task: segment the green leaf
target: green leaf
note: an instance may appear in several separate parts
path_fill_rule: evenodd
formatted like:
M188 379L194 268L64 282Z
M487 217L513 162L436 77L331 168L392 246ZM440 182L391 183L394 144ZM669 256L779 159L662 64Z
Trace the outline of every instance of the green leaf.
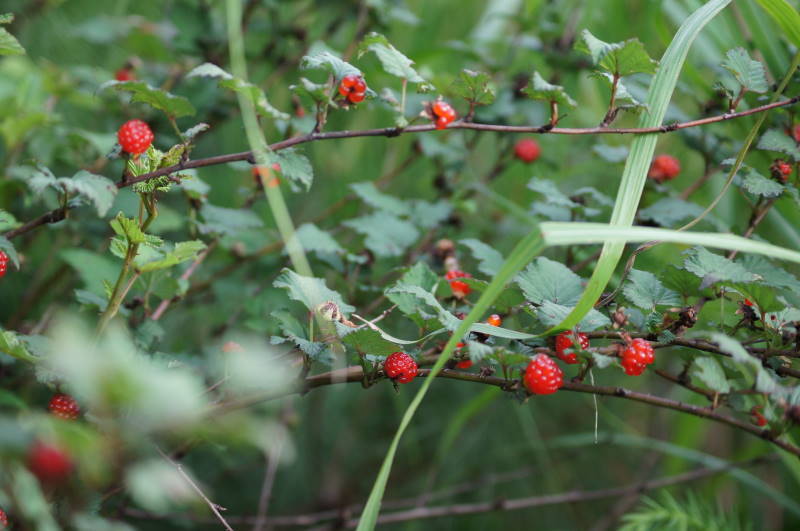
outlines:
M143 262L136 261L136 268L143 273L150 272L171 267L187 260L195 260L200 252L205 249L206 245L201 241L196 240L177 243L172 250L162 254L160 258Z
M20 224L16 219L10 212L0 209L0 233L13 229L19 226Z
M245 230L259 228L263 226L263 221L252 210L240 209L232 209L220 207L208 204L204 204L199 211L204 221L198 224L199 231L204 234L214 233L233 236Z
M25 54L25 50L14 36L5 29L0 27L0 55L20 55ZM1 14L0 24L9 24L13 22L14 16L13 14Z
M788 395L788 391L778 384L763 366L759 359L750 355L738 341L723 334L717 333L711 335L711 339L719 346L720 350L731 355L737 367L747 380L747 388L755 383L756 390L773 395L777 398L784 398Z
M711 281L754 282L761 278L747 270L739 264L728 259L723 256L712 253L702 247L696 247L686 252L687 256L684 261L684 268L705 281Z
M751 59L745 48L739 47L728 51L726 55L727 60L722 63L722 67L729 71L736 79L743 89L751 92L764 93L768 90L768 84L766 79L765 68L761 62Z
M629 273L628 277L623 289L623 294L631 303L643 309L653 311L659 306L678 306L681 302L677 293L667 288L651 273L644 271L633 269Z
M277 160L281 167L281 174L289 178L293 191L300 191L301 187L308 191L312 184L314 175L312 165L306 156L294 149L285 149L272 154Z
M462 322L442 306L441 304L431 292L416 285L409 285L399 284L387 290L386 294L403 293L410 294L434 310L436 317L444 327L451 331L457 329Z
M398 345L384 339L380 333L369 328L365 328L357 330L351 328L341 327L351 332L340 337L344 343L358 352L364 354L380 356L386 356L402 349Z
M693 362L693 374L699 379L708 387L714 391L720 393L728 393L730 390L730 385L727 380L726 376L722 367L714 358L707 356L697 357Z
M704 26L729 4L731 0L712 0L705 3L690 15L681 25L662 58L660 66L652 80L647 98L648 112L642 114L638 126L643 127L661 126L682 66L692 43ZM616 228L627 228L632 225L645 184L657 141L657 135L640 135L633 140L629 157L626 162L610 222ZM559 328L572 329L594 305L603 292L612 276L626 245L620 241L615 242L605 241L602 252L584 292L574 310Z
M680 222L688 219L692 219L702 214L704 209L699 205L674 197L666 197L659 200L652 205L639 211L638 216L641 220L649 221L653 222L662 227L669 228L676 226Z
M548 102L554 102L561 106L573 108L578 104L568 95L563 87L558 85L554 85L546 82L538 72L534 72L530 82L522 91L526 95L530 98L536 100L542 100Z
M432 291L440 279L430 268L425 262L420 261L407 270L397 282L396 286L404 285L407 286L417 286L426 291ZM419 303L419 299L414 295L406 292L386 290L386 297L392 302L397 305L399 310L406 315L410 315L419 314L421 307Z
M158 247L163 244L163 240L157 236L145 234L141 229L138 222L135 218L126 218L123 213L119 212L115 218L109 223L116 234L125 238L128 243L136 245L142 244L153 247Z
M300 68L305 69L322 69L333 75L337 80L349 75L361 76L362 74L360 70L354 66L338 57L329 51L325 50L305 56L301 59Z
M540 307L536 308L534 311L539 320L546 326L550 328L558 326L569 314L573 310L573 306L558 304L549 300L545 300ZM610 326L610 319L596 310L591 309L577 325L577 328L582 331L591 331Z
M762 135L756 147L763 150L781 152L791 157L796 162L800 161L800 149L794 139L781 130L775 129L770 129Z
M346 252L329 233L322 230L312 223L306 223L297 228L294 234L302 246L307 251L311 251L319 253L342 254Z
M539 257L522 272L518 274L515 280L522 290L527 300L538 305L548 301L564 306L574 306L579 299L582 291L582 281L580 277L564 265L544 257Z
M14 246L8 239L1 235L0 236L0 251L3 251L10 259L15 266L19 269L19 257Z
M621 77L637 73L654 73L658 63L650 58L642 43L637 39L631 39L616 43L607 43L598 39L584 28L575 44L575 49L591 56L594 64L609 73Z
M504 259L500 253L490 246L476 239L463 239L458 242L469 248L473 256L479 261L478 270L485 274L490 278L494 276L502 267Z
M204 63L195 68L187 74L186 78L199 77L209 77L218 79L218 86L243 95L252 103L258 115L271 118L277 120L288 120L291 116L275 108L269 103L263 90L259 87L234 76L216 65L209 63Z
M177 96L158 88L153 87L142 81L126 81L122 82L113 80L102 84L100 90L110 88L122 92L129 92L133 95L131 101L144 103L163 112L168 116L176 118L193 115L197 112L188 99L181 96Z
M489 75L483 72L478 72L466 69L463 69L455 83L453 89L454 93L471 102L477 105L489 105L495 101L495 91L490 85L491 79Z
M93 203L99 216L104 216L111 207L116 196L118 190L114 183L108 178L90 173L91 172L81 170L70 179L59 179L59 183L63 185L72 193L76 193Z
M384 211L378 211L374 213L345 221L341 224L348 227L365 236L364 245L378 257L386 257L401 256L419 237L419 231L412 224Z
M571 200L568 196L561 192L553 181L546 179L538 178L534 178L529 181L527 187L531 190L540 194L547 200L548 204L551 204L565 207L571 209L579 206L579 204Z
M30 353L27 346L17 333L13 331L8 331L0 330L0 352L20 360L35 363L39 360L37 357Z
M358 50L358 57L362 56L369 51L375 53L381 63L383 68L387 73L414 83L423 83L427 82L416 71L412 66L414 63L390 44L386 37L378 33L372 32L365 36L359 45Z
M752 168L746 168L741 183L741 187L751 194L766 197L776 197L782 194L786 188L783 185L771 179L764 177Z
M383 211L398 216L408 216L410 213L410 209L407 203L390 195L380 192L371 181L352 183L349 187L367 204L379 211Z
M343 314L348 314L355 311L355 307L345 303L343 299L339 293L328 288L323 279L302 276L289 269L284 268L279 276L273 283L273 287L286 289L291 299L301 302L310 310L315 310L320 304L330 301L335 303Z
M330 96L328 92L328 85L323 83L321 84L315 83L301 76L299 85L290 85L289 88L291 91L299 96L304 96L309 98L317 104L323 104L328 105L334 108L338 108L338 106Z

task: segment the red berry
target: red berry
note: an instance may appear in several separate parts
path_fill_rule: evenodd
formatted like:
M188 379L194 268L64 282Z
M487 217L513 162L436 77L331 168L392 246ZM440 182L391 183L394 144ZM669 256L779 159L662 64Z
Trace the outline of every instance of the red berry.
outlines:
M555 343L556 356L560 359L568 364L575 364L579 363L578 357L576 353L572 351L567 352L573 345L573 333L569 331L566 331L556 336ZM577 335L581 350L586 350L589 346L589 339L585 334L579 333Z
M448 124L455 120L456 116L457 116L455 111L446 101L438 100L432 104L431 110L435 119L436 129L442 129L446 128Z
M761 412L763 406L757 405L752 408L750 412L751 417L751 422L756 425L762 427L767 425L768 421Z
M649 177L658 182L664 182L675 178L680 173L681 169L680 163L676 158L669 155L658 155L653 160L647 177Z
M458 270L450 270L445 275L446 280L448 280L450 284L451 290L454 296L458 298L463 298L471 292L470 286L466 283L454 279L461 278L471 278L471 274Z
M752 307L754 304L753 302L746 298L744 300L744 305Z
M532 358L526 368L524 376L524 382L529 391L535 394L551 394L556 392L563 384L563 372L553 360L548 355L541 353Z
M49 409L52 414L66 420L74 420L78 418L80 412L80 408L76 400L72 397L65 394L58 394L53 396L49 403Z
M796 142L800 143L800 124L796 124L798 125L795 125L792 132L792 136L793 136Z
M471 368L473 364L472 360L465 360L458 362L456 365L457 368L462 369L467 369Z
M417 364L412 357L403 352L396 352L389 355L384 362L384 371L387 377L395 380L400 383L409 383L416 377L418 370Z
M115 79L122 82L135 80L136 78L132 71L127 68L122 68L117 70L115 74Z
M784 161L776 161L775 168L776 172L781 180L785 182L790 174L792 173L793 169L792 165Z
M490 325L498 327L502 325L502 318L497 314L493 314L487 319L487 323Z
M0 527L5 528L8 526L8 519L6 514L1 508L0 511Z
M146 151L151 144L154 138L153 133L147 124L140 120L130 120L121 126L117 134L119 143L124 151L133 154L140 154Z
M366 83L361 76L353 74L343 76L338 89L339 93L351 103L358 103L364 100L367 87Z
M7 264L9 259L6 253L1 250L0 251L0 278L1 278L5 275L7 268Z
M633 375L637 376L642 374L647 365L651 364L655 361L654 350L652 346L647 340L640 338L636 338L625 348L622 354L622 365L627 375Z
M515 145L514 150L515 156L522 161L526 163L530 163L533 162L539 158L541 151L539 144L535 140L527 138L519 140Z
M45 444L37 441L30 449L27 460L27 464L30 471L43 483L56 483L62 481L69 475L73 467L72 461L64 451L59 448Z

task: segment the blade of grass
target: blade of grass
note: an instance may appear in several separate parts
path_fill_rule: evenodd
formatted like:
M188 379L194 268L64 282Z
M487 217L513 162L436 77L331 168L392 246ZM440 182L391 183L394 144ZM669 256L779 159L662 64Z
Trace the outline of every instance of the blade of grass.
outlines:
M644 127L653 127L661 125L690 46L703 27L717 14L730 3L730 0L713 0L700 7L682 24L665 53L648 92L647 103L649 111L643 114L639 126ZM632 143L630 153L627 159L610 223L615 226L628 227L632 225L646 179L657 140L657 135L640 135ZM589 311L603 292L611 277L623 253L625 242L606 242L596 267L578 304L562 323L552 330L573 328Z
M374 529L395 455L401 438L433 381L453 352L457 343L460 342L469 329L489 308L502 291L505 285L509 281L534 257L544 249L544 241L537 224L530 233L519 242L506 261L501 269L480 297L473 308L463 320L451 337L431 370L430 376L426 378L405 413L385 457L358 524L357 531L365 531Z
M781 28L791 43L795 46L800 48L800 13L785 0L756 0L759 5L766 11Z

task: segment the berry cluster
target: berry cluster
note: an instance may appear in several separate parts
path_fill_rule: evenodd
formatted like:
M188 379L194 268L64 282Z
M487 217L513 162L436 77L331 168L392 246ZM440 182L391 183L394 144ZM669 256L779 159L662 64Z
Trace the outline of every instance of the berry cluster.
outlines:
M555 346L556 356L567 364L575 364L579 363L577 354L570 349L574 346L573 337L573 333L569 331L565 331L558 335L555 340ZM576 333L581 351L582 350L586 350L589 346L589 340L585 333Z
M652 346L647 340L640 338L634 338L623 351L621 355L622 359L622 367L627 375L636 376L641 375L644 371L647 365L651 364L655 361L654 350Z
M539 144L535 140L526 138L518 140L514 147L514 155L520 160L526 163L531 163L539 158L541 151Z
M438 99L431 107L431 111L434 117L436 129L443 129L456 119L457 115L455 111L449 103Z
M417 364L412 357L403 352L394 352L388 356L384 362L384 371L387 377L401 383L409 383L416 377L418 370Z
M145 152L150 146L154 139L154 134L148 125L140 120L130 120L122 125L118 131L118 141L123 150L131 154L137 155Z
M454 296L458 298L465 298L471 291L470 286L466 283L456 279L461 278L471 278L471 275L460 270L455 269L449 271L445 274L445 278L450 284L451 290Z
M366 92L367 86L364 80L361 76L353 74L342 77L338 90L340 94L352 104L358 103L364 100Z
M74 420L78 418L80 412L80 408L76 400L71 396L64 394L58 394L53 396L49 403L49 410L53 415L66 420Z
M674 179L680 173L681 169L679 161L674 157L665 154L656 156L652 162L648 175L652 179L660 183Z
M5 274L7 270L7 266L9 258L8 257L6 253L1 250L0 251L0 278L2 278Z
M555 393L563 384L563 372L553 360L548 355L541 353L530 360L526 368L524 376L524 382L526 386L531 393L543 395Z
M791 174L793 170L793 166L789 163L781 159L777 159L770 168L773 178L783 183L787 182L788 178Z

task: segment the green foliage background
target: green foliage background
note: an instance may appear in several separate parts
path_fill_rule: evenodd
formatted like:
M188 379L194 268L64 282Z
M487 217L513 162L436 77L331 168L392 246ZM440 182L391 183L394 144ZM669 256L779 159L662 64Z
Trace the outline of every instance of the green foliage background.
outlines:
M10 0L2 8L18 17L8 28L24 46L26 55L0 57L0 207L24 222L59 204L55 193L31 194L12 169L35 161L66 177L86 168L116 181L124 168L120 159L102 163L123 120L141 117L154 128L157 148L166 150L179 140L163 114L99 87L134 56L138 78L189 100L198 113L176 119L181 131L206 121L212 129L198 137L191 158L249 150L235 96L207 78L183 79L188 70L208 61L230 71L223 3L186 0L99 3L91 0L29 2ZM463 116L467 105L453 96L453 84L463 67L490 73L497 103L477 111L477 121L523 125L547 123L550 114L545 104L517 98L512 91L535 72L565 88L579 106L561 113L564 127L594 127L607 112L608 87L588 74L592 64L564 38L585 28L608 43L638 37L651 57L660 58L680 24L701 1L476 1L266 1L245 2L248 21L244 31L250 81L264 89L272 106L293 115L291 87L302 75L322 84L324 74L297 68L310 46L321 43L338 52L353 51L363 32L378 31L415 63L415 69L438 89L432 95L408 91L408 120L439 92L446 96ZM610 398L598 398L599 432L595 443L595 403L590 395L563 392L520 404L507 394L457 381L436 380L401 443L386 495L387 503L474 482L474 488L438 500L449 503L481 501L623 485L654 477L772 453L769 444L695 417ZM527 186L532 177L550 179L565 194L590 185L613 199L624 164L612 152L630 145L630 136L539 136L543 157L532 166L512 160L488 180L498 160L510 159L515 135L455 131L385 138L357 138L309 143L300 149L310 160L314 176L309 192L283 189L294 223L315 222L347 251L335 257L311 251L313 272L360 312L402 273L403 259L379 255L363 266L346 254L367 256L362 237L347 221L373 211L354 195L351 184L377 180L384 193L405 200L448 201L453 210L445 222L419 228L419 241L478 239L506 255L531 226L519 214L548 199ZM210 205L237 209L250 202L256 219L206 211L205 223L228 232L191 280L189 297L174 304L157 325L136 334L156 337L156 359L204 368L227 338L281 336L280 323L269 314L283 307L303 323L307 310L272 284L287 262L269 206L254 186L248 163L200 168ZM257 406L237 418L247 428L288 418L291 447L277 473L269 514L303 513L365 502L387 447L419 381L396 392L387 381L364 390L358 385L330 386L284 402ZM46 328L57 309L94 321L97 308L77 303L76 289L103 295L102 280L114 282L120 262L107 251L111 233L107 222L119 211L134 217L138 211L137 195L126 187L102 219L92 207L73 210L66 222L40 228L14 241L23 263L0 281L0 325L30 335ZM693 45L665 121L686 121L711 110L726 51L738 47L761 52L771 81L782 79L794 51L757 2L745 1L712 20ZM210 443L196 445L182 460L229 515L255 515L263 476L264 454L251 446L236 446L233 424L214 424ZM743 119L659 137L656 152L677 155L684 170L663 189L648 184L641 202L645 210L670 192L685 189L704 172L706 159L717 164L737 151L755 119ZM755 528L793 528L799 516L751 476L728 474L693 483L689 503L719 504ZM601 522L618 500L614 499L400 524L394 527L473 529L509 527L586 528ZM44 409L52 392L3 357L0 361L0 407L9 421L18 413L11 397L20 397L31 410ZM151 232L171 242L208 238L190 226L193 214L181 192L164 193ZM798 203L783 199L767 217L757 232L771 243L793 249L800 247ZM326 131L392 126L396 115L387 106L370 99L352 110L331 110ZM748 199L732 190L697 229L741 233L749 221ZM602 382L686 401L697 401L691 393L656 377L625 378L620 371L600 371ZM349 61L363 71L371 89L400 91L400 80L383 72L373 54ZM635 269L658 273L684 249L668 243L640 255ZM736 322L734 302L717 301L705 307L700 326ZM202 528L179 515L161 521L127 516L123 518L138 529ZM755 471L778 491L793 492L799 483L784 467ZM543 255L553 260L579 262L596 252L598 245L548 249ZM725 174L719 171L691 199L696 205L707 206L723 186ZM745 162L766 176L775 152L754 151ZM263 119L268 141L284 139L286 125ZM417 337L411 322L399 320L387 328L397 337ZM626 87L643 101L649 78L633 77ZM313 126L313 112L305 101L306 118L293 118L293 127L306 132ZM165 275L155 292L174 293L177 272ZM793 123L792 109L776 112L771 127ZM466 247L458 247L464 269L479 269ZM622 112L614 126L636 126L636 116ZM170 400L170 388L154 386L154 402ZM800 305L800 290L780 292L789 305ZM106 515L130 501L117 498L101 511ZM638 224L663 222L664 213L641 217ZM665 349L679 371L682 351ZM667 226L677 227L698 214L684 206L689 214ZM210 518L200 504L184 514ZM149 443L136 440L137 454L147 455ZM424 212L401 212L412 223ZM697 508L708 520L725 516ZM230 275L214 276L243 260ZM175 443L176 438L159 434L162 444ZM680 502L684 486L670 491ZM786 93L797 95L796 77Z

